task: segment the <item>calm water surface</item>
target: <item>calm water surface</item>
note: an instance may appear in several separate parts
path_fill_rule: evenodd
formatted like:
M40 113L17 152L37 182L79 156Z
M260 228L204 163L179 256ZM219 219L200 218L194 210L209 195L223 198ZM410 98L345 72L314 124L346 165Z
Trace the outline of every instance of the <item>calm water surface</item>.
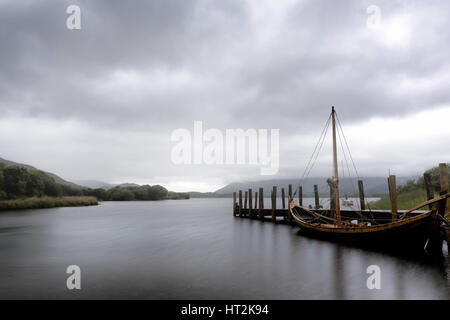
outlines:
M231 217L231 199L193 199L189 200L150 202L106 202L94 207L44 209L0 213L0 299L27 298L69 298L210 299L415 299L450 299L449 257L445 248L443 262L431 264L425 261L388 255L307 238L297 234L299 228ZM66 268L70 265L81 266L81 290L69 291L66 287ZM381 267L381 290L369 290L366 286L366 268L373 264Z

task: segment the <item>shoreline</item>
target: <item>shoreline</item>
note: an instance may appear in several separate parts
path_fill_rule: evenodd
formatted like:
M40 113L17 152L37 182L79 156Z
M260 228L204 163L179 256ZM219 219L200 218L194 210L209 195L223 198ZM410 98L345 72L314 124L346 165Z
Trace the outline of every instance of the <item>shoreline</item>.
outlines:
M4 200L0 201L0 211L12 210L31 209L39 209L61 207L71 207L90 206L99 204L97 198L89 196L65 196L61 197L36 197L21 199L8 200Z
M10 210L40 209L44 209L60 207L79 207L100 205L101 202L127 202L142 201L149 202L171 200L177 201L178 200L188 200L190 199L171 197L162 199L148 200L100 200L92 196L73 196L51 197L44 196L46 197L35 197L20 199L0 200L0 212Z

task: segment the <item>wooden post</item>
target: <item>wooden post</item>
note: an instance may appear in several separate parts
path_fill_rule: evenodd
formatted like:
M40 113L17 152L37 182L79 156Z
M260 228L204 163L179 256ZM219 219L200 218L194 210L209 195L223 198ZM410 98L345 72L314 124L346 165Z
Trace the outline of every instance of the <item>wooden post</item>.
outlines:
M282 204L282 208L284 209L286 208L285 201L285 190L283 187L281 190Z
M330 178L327 182L329 183L330 191L330 215L336 211L336 190L335 186L334 181L330 181Z
M446 204L446 200L442 200L438 202L436 207L439 215L444 216L445 214ZM440 196L444 195L448 192L444 191L441 191L440 194Z
M249 192L245 191L244 196L244 209L247 209L247 203L248 193Z
M440 227L441 221L435 221L431 229L431 232L428 237L428 241L426 245L426 250L432 254L438 256L438 255L442 256L442 249L443 239L440 233ZM433 209L437 210L437 215L441 216L445 216L446 199L443 199L438 202L433 204ZM448 192L444 191L439 194L442 196ZM449 238L447 236L447 244L450 250L448 243Z
M253 193L251 187L248 191L249 201L249 216L252 217L253 215L252 211L253 203L252 196L253 198Z
M258 201L258 192L255 191L255 198L254 203L255 203L254 207L255 211L257 209Z
M434 196L433 188L431 180L431 175L428 173L424 173L424 182L427 196L427 200L431 200ZM430 204L429 207L430 211L432 208L432 204Z
M277 187L275 186L273 186L272 197L272 221L275 222L276 222L276 203L277 191Z
M441 194L444 194L449 192L449 184L448 167L446 163L439 163L440 180ZM444 217L449 218L450 210L450 198L447 198L447 199L444 212ZM446 238L448 250L449 253L450 251L450 232L448 229L446 232Z
M365 210L365 198L364 191L363 182L362 180L358 180L359 195L360 199L360 206L361 210Z
M288 222L290 223L292 222L292 218L290 210L290 204L292 200L293 202L292 195L293 197L292 192L292 184L289 184L288 187L288 212L287 214L288 218Z
M233 216L236 216L236 203L237 195L235 191L233 194Z
M298 192L299 202L299 206L303 206L303 199L302 190L302 186L299 186Z
M259 188L259 218L262 220L264 220L264 216L262 210L264 207L264 197L263 188Z
M314 185L314 189L315 201L315 209L319 209L320 203L319 205L319 200L318 185Z
M396 176L394 175L390 175L388 179L389 185L389 190L391 203L392 213L392 220L395 221L397 220L397 212L398 214L397 205L397 200L396 181Z
M242 205L242 190L239 190L239 199L238 212L240 217L242 217L242 209L241 211Z
M273 196L274 192L273 194L273 188L271 191L271 195L270 200L271 198L271 204L272 216L273 218L274 205Z
M440 179L440 184L441 192L449 192L449 184L448 167L446 163L440 163L439 165ZM447 200L445 212L446 214L450 213L450 198L447 199Z
M262 199L261 204L262 209L264 209L264 193L263 188L260 188L261 198Z

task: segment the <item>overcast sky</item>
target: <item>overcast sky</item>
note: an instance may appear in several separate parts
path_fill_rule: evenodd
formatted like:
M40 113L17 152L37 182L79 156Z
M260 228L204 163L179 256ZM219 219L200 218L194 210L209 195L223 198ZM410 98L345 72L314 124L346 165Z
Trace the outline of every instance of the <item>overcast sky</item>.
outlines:
M427 168L450 160L450 16L450 1L378 1L232 0L66 1L0 0L0 157L32 165L57 174L70 181L92 179L113 183L128 182L161 184L175 191L212 191L232 181L261 179L259 166L239 165L174 165L171 160L171 133L178 128L193 130L194 120L202 120L204 128L230 129L235 128L280 129L280 176L300 177L330 112L331 104L336 107L360 174L364 176L387 176L389 171L398 175L419 175ZM330 144L328 140L312 176L329 176L331 163ZM66 7L76 3L81 9L81 30L68 30ZM371 5L380 7L381 21L369 29L367 8Z

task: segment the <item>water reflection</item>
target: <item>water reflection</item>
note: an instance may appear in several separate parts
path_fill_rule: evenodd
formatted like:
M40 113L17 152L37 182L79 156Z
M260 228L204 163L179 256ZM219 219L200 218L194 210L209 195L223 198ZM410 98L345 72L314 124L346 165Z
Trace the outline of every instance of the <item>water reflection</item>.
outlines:
M185 201L104 203L97 207L32 210L0 214L0 298L91 298L196 299L387 299L449 299L448 254L445 250L445 259L437 263L420 257L410 257L366 250L309 238L302 236L295 227L232 217L230 199L193 199ZM78 292L67 291L65 284L66 279L65 268L72 263L82 268L82 290ZM366 268L372 264L379 265L382 271L382 290L369 290L366 286Z

